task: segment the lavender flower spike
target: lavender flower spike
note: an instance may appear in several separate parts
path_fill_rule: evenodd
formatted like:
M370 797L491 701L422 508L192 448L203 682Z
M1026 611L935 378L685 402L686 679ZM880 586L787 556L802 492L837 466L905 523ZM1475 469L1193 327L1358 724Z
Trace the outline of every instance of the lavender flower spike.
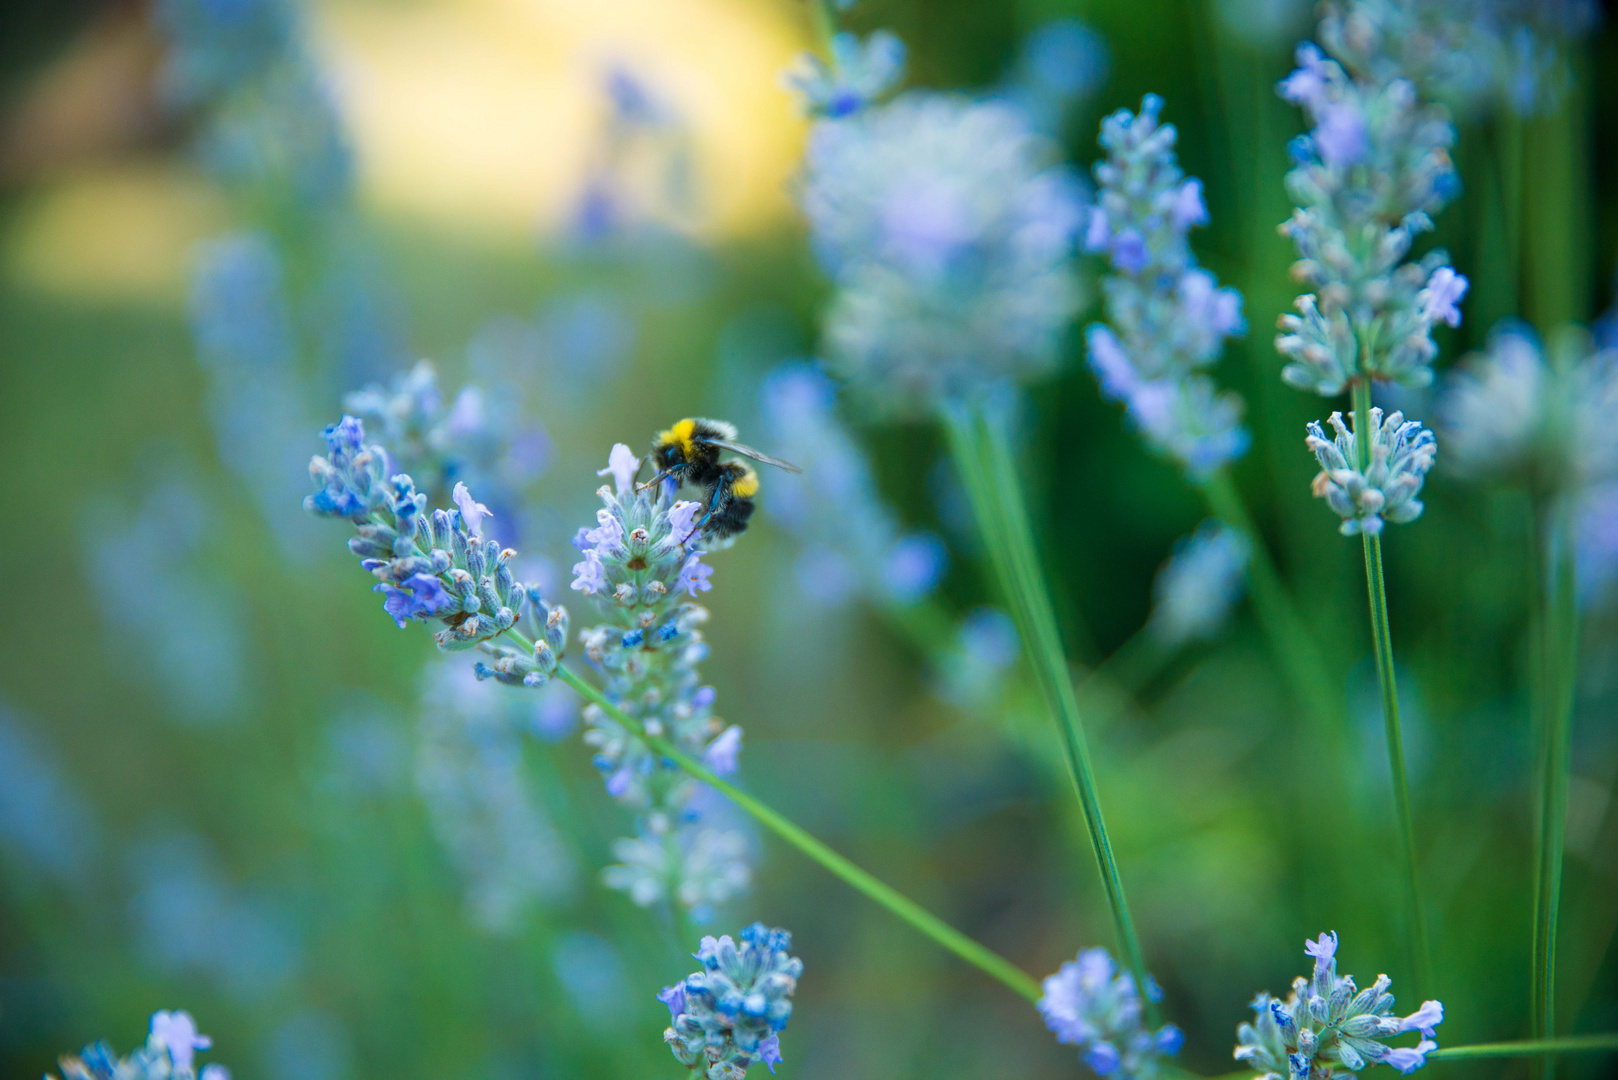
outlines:
M1309 422L1306 443L1323 468L1312 483L1314 496L1324 498L1331 509L1344 519L1339 531L1346 536L1381 533L1385 522L1406 523L1419 517L1425 506L1416 498L1437 455L1435 436L1415 421L1405 422L1402 412L1394 412L1384 420L1381 408L1370 408L1372 439L1369 468L1362 472L1357 465L1356 436L1337 411L1329 417L1336 437L1328 441L1318 422Z
M1280 230L1298 246L1293 275L1313 290L1297 298L1297 313L1281 316L1276 348L1288 361L1282 375L1289 385L1326 396L1339 395L1351 381L1375 378L1419 387L1432 381L1431 363L1438 349L1430 334L1436 324L1458 325L1467 282L1451 268L1442 250L1406 262L1416 235L1432 229L1432 217L1457 193L1459 184L1448 152L1456 134L1444 107L1422 101L1416 85L1383 57L1366 55L1342 34L1326 35L1335 59L1309 43L1297 51L1298 68L1277 87L1282 98L1304 107L1313 129L1293 142L1294 169L1287 175L1287 188L1298 208ZM1338 25L1329 11L1323 31Z
M667 484L640 491L633 482L640 463L625 444L616 444L602 473L614 475L614 486L601 485L595 529L581 529L576 540L584 559L574 567L573 589L593 598L605 621L579 632L586 658L606 675L606 693L649 732L662 735L721 774L735 772L741 748L742 729L725 725L713 711L714 691L701 685L697 667L709 651L699 629L709 612L688 601L713 588L712 572L691 534L699 503L676 499ZM674 898L703 918L719 903L744 890L751 880L746 839L704 807L705 788L677 770L593 703L584 710L585 741L596 749L595 761L610 794L638 812L639 834L614 843L619 862L606 870L603 880L644 906Z
M194 1057L197 1051L211 1049L212 1039L199 1033L192 1016L188 1012L160 1010L152 1015L147 1044L120 1059L106 1042L98 1042L84 1047L77 1055L63 1056L59 1062L63 1080L198 1080ZM210 1063L201 1069L200 1080L229 1080L230 1074L223 1066Z
M1234 1057L1263 1074L1259 1080L1331 1080L1350 1077L1372 1064L1389 1064L1405 1075L1424 1065L1426 1055L1437 1048L1434 1029L1443 1019L1443 1005L1436 1001L1426 1001L1417 1012L1402 1018L1392 1015L1395 998L1387 992L1391 980L1380 974L1371 987L1359 991L1352 977L1336 975L1337 934L1330 933L1305 944L1306 953L1315 960L1312 976L1295 980L1291 994L1285 1003L1262 992L1253 1000L1254 1022L1240 1024ZM1389 1047L1384 1040L1412 1031L1422 1032L1416 1047Z
M728 936L703 938L696 956L704 968L656 996L669 1007L673 1018L663 1037L679 1063L712 1080L741 1080L752 1065L762 1060L773 1074L775 1064L780 1062L779 1033L786 1028L792 1012L792 998L803 969L802 961L789 955L791 934L756 923L741 931L739 943Z
M884 105L868 107L843 120L823 120L813 126L799 196L818 256L837 286L824 326L830 361L878 406L893 412L921 412L1006 379L1032 380L1056 367L1068 323L1080 306L1081 292L1070 261L1082 221L1082 191L1058 161L1056 148L1015 105L913 90Z
M1131 1080L1150 1080L1159 1075L1162 1059L1177 1054L1184 1039L1180 1030L1169 1024L1151 1033L1142 1023L1142 1006L1132 975L1118 971L1106 949L1095 948L1083 952L1043 982L1044 994L1038 1007L1059 1042L1080 1046L1082 1060L1099 1076ZM1154 984L1146 988L1155 1001L1162 994Z
M1219 359L1225 339L1244 332L1240 295L1233 288L1219 286L1211 273L1198 267L1187 240L1190 228L1208 221L1200 180L1183 177L1174 149L1176 130L1157 121L1163 99L1147 94L1137 115L1121 109L1103 122L1100 141L1108 156L1094 168L1100 190L1085 232L1086 249L1106 255L1114 272L1103 280L1108 322L1088 327L1089 358L1106 398L1125 402L1130 420L1156 450L1177 461L1195 477L1203 478L1245 452L1249 439L1240 422L1244 404L1234 393L1220 392L1203 370Z

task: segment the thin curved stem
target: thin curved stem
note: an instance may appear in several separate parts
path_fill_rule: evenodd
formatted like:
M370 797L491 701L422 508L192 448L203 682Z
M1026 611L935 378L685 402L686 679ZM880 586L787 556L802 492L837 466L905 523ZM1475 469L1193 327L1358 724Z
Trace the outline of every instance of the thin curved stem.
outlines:
M996 979L1027 1000L1037 1003L1044 995L1040 983L1017 966L957 930L856 865L771 808L734 786L662 737L648 733L594 685L561 664L555 674L620 725L691 776L717 790L760 823L827 870L947 950ZM533 648L521 633L507 631L517 644Z
M1618 1032L1593 1035L1494 1043L1442 1048L1426 1054L1429 1061L1462 1060L1485 1058L1518 1057L1542 1054L1549 1055L1598 1052L1618 1052Z
M1568 499L1562 495L1554 505L1554 521L1546 524L1546 561L1541 573L1544 608L1545 668L1542 678L1548 702L1541 718L1542 733L1539 831L1537 837L1535 912L1533 951L1532 1006L1535 1033L1545 1039L1555 1035L1556 958L1571 745L1571 728L1575 699L1579 623L1577 605L1575 563L1570 533L1572 517ZM1550 1080L1554 1064L1547 1055L1540 1074Z
M1084 816L1123 958L1139 987L1150 986L1141 948L1100 804L1074 686L1030 526L1004 414L999 407L982 401L972 408L957 403L945 408L944 419L953 457L969 496L975 517L1052 716L1061 735L1077 797ZM1143 994L1151 1024L1158 1023L1155 1001Z
M1432 988L1430 956L1422 914L1416 864L1413 819L1405 763L1380 538L1379 534L1362 533L1374 651L1380 690L1404 876L1407 934L1419 991L1426 992ZM1368 381L1362 378L1355 380L1352 389L1356 453L1360 470L1368 470L1371 441L1370 389Z

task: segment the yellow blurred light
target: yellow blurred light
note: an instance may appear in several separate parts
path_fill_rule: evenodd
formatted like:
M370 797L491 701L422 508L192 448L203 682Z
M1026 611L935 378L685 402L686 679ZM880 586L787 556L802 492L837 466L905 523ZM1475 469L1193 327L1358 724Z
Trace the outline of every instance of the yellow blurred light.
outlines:
M329 69L356 150L364 198L381 211L418 216L455 228L526 242L534 229L560 229L579 200L608 113L602 79L610 63L623 63L673 106L691 131L699 205L692 220L670 222L711 240L767 227L792 213L787 187L801 151L804 125L778 78L803 43L793 4L760 0L428 0L408 5L342 0L316 12L317 46Z
M62 178L37 191L12 216L12 229L1 245L7 275L32 287L87 299L182 304L187 273L196 243L227 228L229 218L220 195L192 170L167 160L147 160L100 167L78 176Z

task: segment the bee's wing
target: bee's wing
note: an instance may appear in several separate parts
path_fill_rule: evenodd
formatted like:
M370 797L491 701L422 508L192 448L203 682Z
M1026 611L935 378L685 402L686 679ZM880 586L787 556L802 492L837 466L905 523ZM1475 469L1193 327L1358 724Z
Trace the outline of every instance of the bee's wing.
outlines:
M765 454L753 448L730 440L715 438L706 438L701 441L742 455L765 464L771 465L792 473L801 474L803 470L788 462Z

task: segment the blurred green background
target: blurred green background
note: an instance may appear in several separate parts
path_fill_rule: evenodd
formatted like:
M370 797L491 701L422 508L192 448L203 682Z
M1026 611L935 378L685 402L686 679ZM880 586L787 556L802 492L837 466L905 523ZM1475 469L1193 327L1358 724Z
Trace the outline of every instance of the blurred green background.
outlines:
M437 662L426 634L392 627L331 523L301 520L302 466L348 388L430 356L450 392L478 374L495 318L538 335L522 405L551 441L524 547L564 570L607 451L688 413L733 417L759 445L757 387L775 364L814 353L821 280L788 194L805 127L775 74L810 38L804 9L790 0L546 3L511 0L336 0L308 5L305 29L355 149L356 196L335 238L288 209L217 185L195 162L196 117L162 108L153 87L162 47L141 4L11 3L0 16L0 489L11 600L0 633L0 1072L32 1077L94 1037L130 1049L155 1008L189 1008L239 1078L676 1076L654 992L690 971L693 943L597 880L626 824L576 737L495 739L480 760L514 785L473 778L457 797L506 800L460 832L435 815L432 741L456 715L423 691ZM1070 161L1088 170L1100 116L1159 92L1189 174L1204 178L1212 225L1193 239L1202 262L1245 295L1249 329L1216 371L1247 398L1255 445L1236 473L1350 700L1360 781L1342 796L1245 607L1223 636L1087 688L1100 788L1149 959L1194 1071L1224 1073L1248 1000L1302 973L1304 936L1337 929L1342 970L1409 986L1398 931L1394 843L1358 548L1309 497L1302 424L1328 410L1280 385L1270 327L1292 299L1282 177L1300 118L1272 92L1310 26L1308 7L1283 1L868 2L847 16L854 29L894 28L911 47L911 85L987 89L1005 78L1026 34L1055 17L1080 18L1106 41L1106 73L1062 127ZM1109 919L1050 724L1014 674L992 707L961 708L941 696L934 664L878 605L814 606L795 586L796 541L765 514L743 543L716 558L707 678L747 738L741 776L752 792L1038 977L1111 935ZM1528 516L1520 496L1452 479L1440 465L1427 485L1427 516L1388 539L1389 589L1419 836L1447 1045L1526 1036L1534 820L1527 708ZM716 934L757 919L790 928L806 970L784 1046L784 1077L1068 1077L1083 1069L1029 1008L766 836L751 892L719 912ZM1553 237L1560 257L1519 277L1499 258L1499 120L1462 117L1456 154L1466 190L1436 231L1475 286L1442 363L1478 346L1496 317L1589 322L1611 305L1618 252L1618 37L1610 20L1575 50L1576 87L1562 113L1529 122L1525 228ZM1026 438L1031 495L1077 678L1133 639L1149 612L1153 574L1204 511L1170 464L1149 457L1094 386L1075 333L1063 374L1031 392ZM1566 1031L1618 1028L1617 597L1601 595L1587 609L1571 784L1559 1017ZM228 409L187 324L187 276L197 243L254 223L286 244L290 279L327 306L297 355L307 430L278 482L273 400L250 393ZM601 71L620 61L674 104L692 161L691 202L644 199L654 238L592 245L571 234L570 216L613 145ZM929 426L870 426L850 412L887 499L906 524L938 531L953 556L934 609L957 617L996 599ZM341 337L361 309L398 330L361 363ZM1523 1061L1429 1066L1479 1076L1526 1074ZM334 265L366 285L359 296L322 290ZM1570 1062L1569 1076L1610 1076L1610 1057Z

